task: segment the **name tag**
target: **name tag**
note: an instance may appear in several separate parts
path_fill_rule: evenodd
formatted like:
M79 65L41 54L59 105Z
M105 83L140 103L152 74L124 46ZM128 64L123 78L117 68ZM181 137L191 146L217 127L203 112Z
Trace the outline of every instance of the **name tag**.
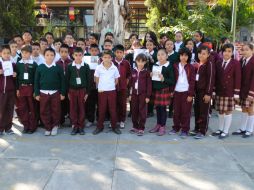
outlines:
M135 84L135 88L137 91L138 87L138 82L136 82Z
M29 74L28 73L24 73L24 80L28 80L29 78Z
M196 81L199 81L199 74L196 74Z
M79 86L81 83L81 78L76 78L76 82Z

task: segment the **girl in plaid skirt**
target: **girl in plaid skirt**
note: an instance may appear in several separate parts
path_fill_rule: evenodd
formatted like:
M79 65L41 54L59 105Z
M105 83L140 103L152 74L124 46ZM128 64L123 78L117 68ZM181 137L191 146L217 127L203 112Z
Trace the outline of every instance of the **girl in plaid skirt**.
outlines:
M253 53L254 47L252 44L247 44L243 46L243 57L241 61L242 71L242 82L240 94L241 103L242 109L242 111L241 128L231 134L235 135L242 135L243 138L247 138L253 135L254 117L254 74L253 76L254 70L254 57Z
M154 100L154 104L156 108L157 114L157 124L154 128L149 131L151 133L156 133L160 136L164 135L166 132L166 124L167 116L166 107L170 104L170 100L171 94L169 88L174 85L174 73L172 65L171 66L167 60L169 58L165 49L160 49L158 52L157 56L158 58L158 62L153 66L151 75L152 79L152 86L154 91L153 94Z
M231 125L232 119L232 112L235 108L235 102L238 102L241 84L241 67L238 61L233 59L234 46L231 44L225 44L222 49L223 56L223 60L216 64L216 83L215 87L216 97L216 109L219 113L219 129L212 135L219 136L220 139L226 138L228 135L229 129Z

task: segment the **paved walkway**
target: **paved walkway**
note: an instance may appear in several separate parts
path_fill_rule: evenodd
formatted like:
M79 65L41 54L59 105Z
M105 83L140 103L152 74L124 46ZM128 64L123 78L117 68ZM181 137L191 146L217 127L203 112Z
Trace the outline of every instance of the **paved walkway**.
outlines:
M146 133L144 137L139 137L129 134L128 130L131 126L128 118L128 124L122 135L118 136L106 130L97 136L91 135L93 128L86 129L87 134L84 136L69 136L70 128L64 128L59 130L60 134L55 137L44 137L42 129L32 135L23 135L19 132L23 128L15 126L15 130L16 134L12 136L5 136L0 139L0 190L58 190L254 190L254 137L249 139L243 139L240 137L232 137L222 140L209 136L202 140L197 141L190 137L184 140L181 139L177 136L171 136L167 135L160 137ZM237 129L240 124L240 115L237 111L233 117L233 126L231 130ZM211 120L210 128L217 129L217 117L213 116ZM155 123L155 118L149 118L147 124L149 130ZM168 122L168 126L172 125L171 118Z

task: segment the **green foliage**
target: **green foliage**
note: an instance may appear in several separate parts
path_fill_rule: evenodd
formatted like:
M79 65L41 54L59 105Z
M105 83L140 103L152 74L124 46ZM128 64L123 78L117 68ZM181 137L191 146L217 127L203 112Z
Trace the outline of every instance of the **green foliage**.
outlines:
M0 5L1 3L0 10L0 37L3 38L9 38L16 34L20 33L24 30L34 26L35 25L34 4L34 0L17 0L19 1L13 0L0 0Z

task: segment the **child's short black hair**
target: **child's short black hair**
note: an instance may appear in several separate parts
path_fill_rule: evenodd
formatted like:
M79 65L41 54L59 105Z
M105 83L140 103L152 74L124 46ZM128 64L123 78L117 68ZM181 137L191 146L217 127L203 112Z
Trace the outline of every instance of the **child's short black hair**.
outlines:
M4 50L5 49L9 50L11 52L10 46L7 44L3 44L5 45L0 46L0 52Z
M139 38L138 34L134 33L132 33L129 37L130 40L133 36L135 36L137 40Z
M48 43L47 39L45 38L41 38L40 37L39 42L44 42Z
M32 37L32 35L31 31L27 30L26 30L21 34L24 35L25 33L29 33Z
M83 54L84 53L82 48L81 47L77 47L75 48L73 53L82 53Z
M21 52L27 52L32 53L32 47L30 45L26 45L21 48Z
M52 32L46 32L45 35L45 37L48 35L52 36L54 39L54 36Z
M9 45L13 44L17 44L14 40L10 40L8 43Z
M137 55L135 59L135 65L137 68L137 61L140 61L145 62L144 68L147 68L148 64L146 63L148 63L148 59L146 55L143 53L141 53Z
M249 47L253 52L254 48L254 45L251 43L246 43L242 46L246 46Z
M80 41L84 42L85 44L85 39L83 38L79 38L77 41L77 42Z
M32 42L32 46L35 46L40 47L40 44L38 42L34 42L33 44Z
M197 50L198 55L200 53L201 53L202 50L204 50L208 52L208 54L210 54L210 50L211 51L209 47L205 45L201 45Z
M60 49L64 48L62 49L67 49L69 52L69 46L66 44L62 44L60 47Z
M153 43L154 46L156 46L155 41L151 40L147 40L146 43L149 42ZM145 43L145 45L146 45L146 44Z
M95 33L91 33L90 36L93 37L98 41L99 41L99 35Z
M226 51L226 49L232 49L232 52L234 52L234 45L230 43L226 44L222 47L222 52Z
M15 34L17 35L14 35L12 39L17 38L21 38L22 40L22 36L19 34Z
M114 36L112 32L108 32L105 34L105 38L108 36L112 36L114 39Z
M125 52L123 51L125 50L123 45L119 44L114 47L114 52L118 50L121 51Z
M104 44L107 43L107 42L112 44L113 46L113 44L112 40L106 39L105 41L104 39Z
M90 49L95 48L99 50L99 46L96 44L91 44L89 48Z
M160 39L164 38L162 37L167 37L168 39L168 35L166 33L162 33L161 35L160 33Z
M56 54L54 49L50 47L48 48L46 48L44 52L44 57L46 53L47 52L52 52L54 55L55 57Z
M184 47L180 49L178 53L179 55L179 63L180 61L180 55L182 55L186 54L188 57L187 63L190 63L192 58L192 54L190 50L188 48Z
M113 57L112 52L113 51L108 50L104 50L102 53L102 57L105 55L111 55L109 56Z
M54 40L53 44L60 42L62 45L63 43L62 39L58 38Z

